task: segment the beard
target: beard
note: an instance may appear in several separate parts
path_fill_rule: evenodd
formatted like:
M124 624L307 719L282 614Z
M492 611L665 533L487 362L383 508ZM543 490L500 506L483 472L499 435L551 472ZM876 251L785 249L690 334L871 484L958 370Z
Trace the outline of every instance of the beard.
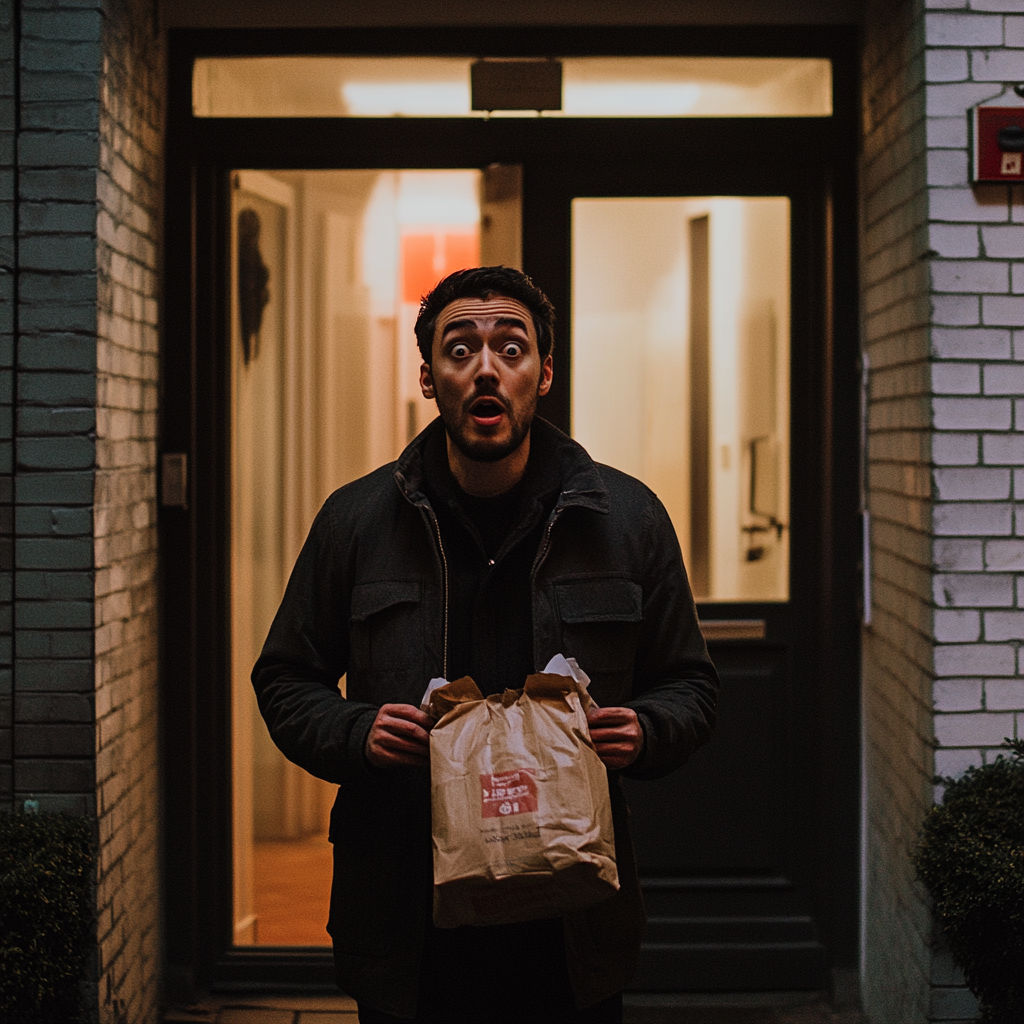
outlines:
M515 452L522 444L530 431L536 411L536 398L523 415L517 417L508 401L495 390L479 390L460 404L444 402L438 394L435 399L440 417L451 440L463 455L472 460L487 463L500 461ZM469 428L470 406L481 397L491 398L501 404L509 421L510 432L504 439L485 437L471 437Z

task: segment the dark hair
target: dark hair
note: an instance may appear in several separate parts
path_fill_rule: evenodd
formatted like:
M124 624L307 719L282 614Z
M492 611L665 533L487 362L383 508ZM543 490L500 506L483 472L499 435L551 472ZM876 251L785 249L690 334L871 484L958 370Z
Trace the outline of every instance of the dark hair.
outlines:
M477 298L485 300L498 295L519 301L530 311L536 332L539 353L542 360L550 354L553 344L554 307L541 290L522 272L503 266L491 266L456 271L438 283L421 301L415 328L417 343L424 362L431 364L433 337L438 317L442 310L453 301L463 298Z

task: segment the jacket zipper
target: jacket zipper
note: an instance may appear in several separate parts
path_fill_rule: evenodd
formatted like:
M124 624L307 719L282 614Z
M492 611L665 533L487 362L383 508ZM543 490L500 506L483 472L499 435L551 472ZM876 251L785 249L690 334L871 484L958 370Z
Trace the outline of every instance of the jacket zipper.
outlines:
M443 546L439 524L436 515L431 511L430 515L435 529L443 570L444 608L443 655L443 678L447 679L448 672L447 667L448 645L449 611L449 592L448 569L446 557Z
M564 509L560 508L556 508L548 522L545 533L543 542L534 563L531 572L531 586L535 583L537 574L547 554L553 527Z

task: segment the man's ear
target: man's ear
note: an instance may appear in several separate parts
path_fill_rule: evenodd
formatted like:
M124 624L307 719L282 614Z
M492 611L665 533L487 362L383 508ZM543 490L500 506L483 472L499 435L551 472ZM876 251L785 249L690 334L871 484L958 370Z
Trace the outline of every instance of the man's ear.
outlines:
M435 390L430 365L425 362L420 366L420 382L421 392L424 398L430 400L435 398Z
M542 368L538 390L538 395L542 396L547 394L550 390L552 384L553 370L553 357L549 353L545 358L542 364Z

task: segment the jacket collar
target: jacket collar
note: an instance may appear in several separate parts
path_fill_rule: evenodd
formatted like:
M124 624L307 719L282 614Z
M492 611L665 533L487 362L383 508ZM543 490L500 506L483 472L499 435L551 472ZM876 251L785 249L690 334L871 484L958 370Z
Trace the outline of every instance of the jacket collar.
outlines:
M527 487L543 488L546 477L553 472L559 482L560 491L556 508L579 506L604 514L610 511L609 496L598 467L583 447L545 420L537 416L531 428L531 453L526 472ZM428 444L437 442L445 427L438 417L428 425L405 449L395 464L394 477L401 492L413 505L430 506L424 490L424 452Z

